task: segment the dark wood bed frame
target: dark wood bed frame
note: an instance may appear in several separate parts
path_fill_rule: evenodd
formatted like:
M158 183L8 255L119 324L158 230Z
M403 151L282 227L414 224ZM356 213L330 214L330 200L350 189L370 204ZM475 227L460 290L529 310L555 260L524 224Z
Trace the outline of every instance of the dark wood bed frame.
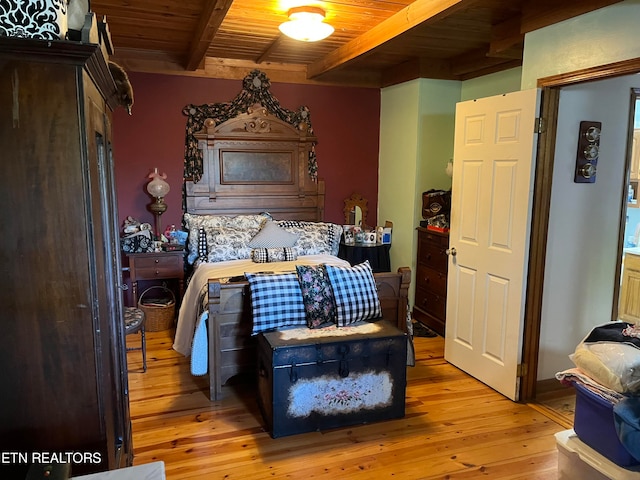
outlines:
M322 221L324 216L324 182L312 180L308 172L308 162L316 139L307 125L295 127L276 117L260 105L255 105L246 112L218 125L214 119L205 121L205 128L195 136L203 153L203 176L198 183L187 180L185 186L185 200L187 212L194 214L237 215L268 212L276 219ZM224 283L212 278L208 284L209 318L208 329L210 396L212 401L218 399L222 392L222 385L235 374L256 371L256 339L251 336L252 324L248 282ZM402 267L395 273L377 273L375 277L384 317L406 332L407 298L411 275L409 267Z

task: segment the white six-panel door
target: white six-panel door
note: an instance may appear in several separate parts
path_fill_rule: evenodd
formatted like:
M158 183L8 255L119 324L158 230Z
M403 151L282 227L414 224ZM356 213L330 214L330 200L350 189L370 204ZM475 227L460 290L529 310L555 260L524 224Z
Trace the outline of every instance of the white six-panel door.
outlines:
M539 111L539 90L529 90L459 103L456 110L447 306L445 359L511 399L518 400L517 366L521 361L526 281L529 245L534 167L536 148L535 119Z

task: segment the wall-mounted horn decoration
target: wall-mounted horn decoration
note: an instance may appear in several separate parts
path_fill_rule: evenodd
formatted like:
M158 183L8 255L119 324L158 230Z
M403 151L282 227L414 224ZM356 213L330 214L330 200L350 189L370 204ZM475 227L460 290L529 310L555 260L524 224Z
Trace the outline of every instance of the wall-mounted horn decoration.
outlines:
M574 179L574 183L595 183L597 170L597 163L599 156L600 139L601 129L601 122L583 121L580 124L576 161L576 167Z

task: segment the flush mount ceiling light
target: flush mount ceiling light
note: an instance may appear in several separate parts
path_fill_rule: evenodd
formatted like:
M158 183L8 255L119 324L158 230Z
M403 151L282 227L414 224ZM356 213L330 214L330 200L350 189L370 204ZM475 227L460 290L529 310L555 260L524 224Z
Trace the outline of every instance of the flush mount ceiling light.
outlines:
M281 24L279 28L282 33L294 39L302 41L311 42L322 40L332 34L335 29L330 25L323 22L325 16L325 12L322 8L309 6L302 6L300 7L291 8L288 12L289 21Z

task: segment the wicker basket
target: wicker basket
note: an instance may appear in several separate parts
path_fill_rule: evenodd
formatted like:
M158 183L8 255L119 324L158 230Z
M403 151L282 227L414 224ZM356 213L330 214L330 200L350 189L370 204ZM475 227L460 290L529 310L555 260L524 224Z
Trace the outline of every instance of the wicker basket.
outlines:
M175 318L175 296L171 290L163 286L152 286L144 291L140 296L138 302L138 306L145 314L145 330L153 332L165 330L172 326ZM146 298L147 304L144 303L146 294L155 289L160 289L166 292L170 295L170 301L165 305L148 304L153 302ZM162 301L167 301L165 296Z

